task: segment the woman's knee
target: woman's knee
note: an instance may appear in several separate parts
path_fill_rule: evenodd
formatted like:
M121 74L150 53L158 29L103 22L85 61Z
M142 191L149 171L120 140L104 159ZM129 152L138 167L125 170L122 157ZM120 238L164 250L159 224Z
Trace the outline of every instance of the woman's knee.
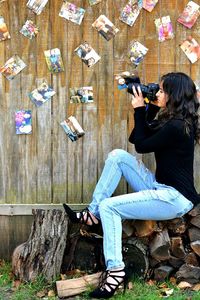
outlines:
M131 165L132 167L133 168L139 166L140 163L139 162L136 156L133 155L122 149L113 149L108 155L107 161L111 161L117 163L119 166L122 162L122 164Z
M116 149L112 150L108 155L108 158L106 159L111 160L116 160L118 162L126 160L128 157L130 160L130 154L126 151L122 149Z

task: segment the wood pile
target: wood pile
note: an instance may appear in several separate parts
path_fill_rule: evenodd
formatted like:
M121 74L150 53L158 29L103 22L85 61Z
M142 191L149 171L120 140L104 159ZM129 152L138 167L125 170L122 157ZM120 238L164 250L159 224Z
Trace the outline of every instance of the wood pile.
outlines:
M70 223L64 212L57 210L49 211L37 210L33 211L34 219L30 235L28 241L17 247L13 254L13 259L12 263L14 276L22 281L31 281L35 279L37 275L43 274L49 281L59 274L67 274L72 270L77 270L83 271L83 276L78 279L71 279L57 281L57 287L58 295L63 297L78 294L85 290L88 284L96 284L99 276L99 272L105 268L103 254L103 239L101 234L94 233L84 230L84 228L91 230L90 226L80 228ZM123 237L122 241L123 249L123 255L125 263L130 275L135 275L149 279L153 279L157 281L164 281L169 277L174 276L178 283L183 281L193 285L200 282L200 205L198 205L186 215L183 217L167 221L123 221Z
M135 236L145 244L143 245L148 245L148 255L149 264L148 277L159 281L163 281L168 277L173 275L177 280L177 282L184 281L194 284L200 281L200 205L198 205L186 215L183 217L167 221L162 221L158 222L152 221L132 221L130 224L127 220L123 225L124 231L124 235L131 237Z

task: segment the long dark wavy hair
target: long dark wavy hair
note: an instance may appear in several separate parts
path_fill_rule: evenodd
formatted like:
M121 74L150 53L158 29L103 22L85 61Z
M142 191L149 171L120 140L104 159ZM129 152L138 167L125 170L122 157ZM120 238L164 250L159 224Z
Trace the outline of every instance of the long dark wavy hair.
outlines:
M161 77L161 81L163 85L163 91L167 94L168 98L167 104L165 109L159 114L158 118L161 123L162 124L172 118L182 118L185 122L185 130L189 135L191 125L194 129L195 139L200 144L200 127L199 108L200 104L197 96L197 92L196 87L193 81L189 76L184 73L180 72L172 72L166 74Z

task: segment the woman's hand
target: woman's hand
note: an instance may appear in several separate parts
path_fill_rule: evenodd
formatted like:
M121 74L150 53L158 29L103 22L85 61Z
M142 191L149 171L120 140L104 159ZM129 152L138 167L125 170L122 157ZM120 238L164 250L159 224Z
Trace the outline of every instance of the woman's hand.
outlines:
M144 99L141 91L140 86L137 86L137 90L136 88L133 84L132 90L133 90L132 102L131 103L133 107L134 108L141 107L145 106L144 101Z

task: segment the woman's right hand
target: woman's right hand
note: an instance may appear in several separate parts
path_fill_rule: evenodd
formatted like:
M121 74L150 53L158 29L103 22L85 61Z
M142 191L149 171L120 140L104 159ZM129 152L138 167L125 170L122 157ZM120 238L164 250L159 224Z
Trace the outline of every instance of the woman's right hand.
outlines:
M144 100L141 90L140 86L137 86L137 89L133 84L132 91L133 89L132 101L131 103L134 109L138 107L142 107L145 106Z

